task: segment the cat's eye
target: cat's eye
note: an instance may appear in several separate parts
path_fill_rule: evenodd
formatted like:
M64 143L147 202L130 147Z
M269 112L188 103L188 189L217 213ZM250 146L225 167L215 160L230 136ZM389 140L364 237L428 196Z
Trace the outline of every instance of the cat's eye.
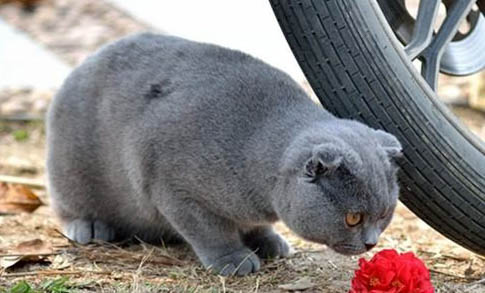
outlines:
M363 218L363 215L360 213L347 213L345 218L346 224L350 227L354 227L358 225L362 222Z

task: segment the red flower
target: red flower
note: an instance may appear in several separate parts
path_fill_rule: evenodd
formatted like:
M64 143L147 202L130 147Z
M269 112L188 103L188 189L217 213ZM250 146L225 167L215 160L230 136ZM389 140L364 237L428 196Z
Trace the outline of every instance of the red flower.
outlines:
M352 281L352 287L348 293L433 293L434 289L430 281L430 277L429 272L421 260L419 260L412 252L399 254L394 250L383 250L378 253L368 262L363 257L359 261L359 269L355 271L355 275Z

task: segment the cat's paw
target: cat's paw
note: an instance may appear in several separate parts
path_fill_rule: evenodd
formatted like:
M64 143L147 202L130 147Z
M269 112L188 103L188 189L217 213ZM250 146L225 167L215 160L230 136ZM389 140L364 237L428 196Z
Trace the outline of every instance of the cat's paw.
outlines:
M275 233L264 233L266 234L249 235L244 239L244 243L256 253L260 257L264 259L273 258L287 257L290 252L290 246L285 239L284 239L279 235Z
M242 276L258 271L260 268L260 261L257 255L256 255L250 250L246 248L243 248L232 252L218 257L210 258L203 262L205 267L214 272L220 275L225 276L233 275Z
M64 231L67 237L72 240L81 244L87 244L93 240L112 241L115 239L115 230L103 222L97 220L95 221L91 221L80 219L76 219L65 224Z

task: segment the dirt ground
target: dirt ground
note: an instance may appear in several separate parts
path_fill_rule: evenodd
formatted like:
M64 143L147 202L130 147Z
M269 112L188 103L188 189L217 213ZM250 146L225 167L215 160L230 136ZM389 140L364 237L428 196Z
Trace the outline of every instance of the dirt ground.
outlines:
M472 253L446 239L418 218L403 205L399 205L391 225L381 236L378 246L372 251L361 256L349 257L338 255L326 247L301 240L280 223L276 227L292 244L294 252L289 258L265 261L260 272L243 278L232 277L224 278L213 275L204 270L189 247L182 245L171 247L126 243L117 245L102 243L80 246L70 242L59 232L60 228L49 206L49 199L43 188L33 190L45 204L33 213L0 216L0 264L16 245L25 241L41 239L43 247L28 261L20 262L6 269L0 269L0 292L7 291L24 280L33 288L50 288L43 291L58 292L282 292L291 291L285 285L305 284L304 292L347 292L359 257L369 258L376 252L385 248L393 248L401 252L412 251L422 259L430 270L436 292L460 292L485 293L485 258ZM20 28L71 65L76 65L88 54L106 42L132 32L149 29L147 25L126 15L102 1L46 0L44 5L39 6L34 12L28 13L11 4L0 6L0 17ZM45 130L42 120L16 121L0 118L0 175L7 175L44 181ZM14 109L16 113L34 113L36 117L41 117L54 91L39 91L35 89L8 89L0 93L0 116L9 117L8 109ZM453 110L473 132L485 139L485 114L467 107L457 107ZM1 108L6 104L18 105L18 101L23 101L19 107ZM454 85L449 86L466 87L466 83ZM82 33L81 27L90 33Z

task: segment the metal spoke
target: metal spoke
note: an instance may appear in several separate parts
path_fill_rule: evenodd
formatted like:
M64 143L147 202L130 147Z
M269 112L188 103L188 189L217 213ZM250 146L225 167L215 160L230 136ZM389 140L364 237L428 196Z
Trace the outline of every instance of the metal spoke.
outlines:
M429 45L420 55L423 60L421 71L421 73L424 78L433 89L436 89L437 83L437 79L441 57L447 45L455 35L458 29L459 25L470 11L476 0L458 0L453 2L447 13L447 17L441 26L438 32ZM421 0L421 2L426 2L426 0Z
M433 25L434 25L441 1L439 0L421 0L419 4L418 12L415 25L413 31L412 35L411 40L407 46L405 47L405 51L412 61L414 59L430 44L434 28Z

